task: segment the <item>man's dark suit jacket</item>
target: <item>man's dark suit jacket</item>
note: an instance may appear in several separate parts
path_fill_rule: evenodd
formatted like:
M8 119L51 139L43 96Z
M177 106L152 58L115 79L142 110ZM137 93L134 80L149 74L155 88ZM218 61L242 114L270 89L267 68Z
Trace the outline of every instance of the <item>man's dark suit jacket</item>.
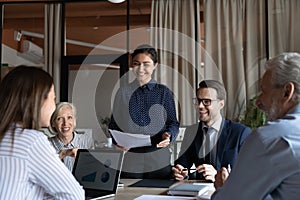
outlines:
M203 139L202 123L195 124L189 127L185 131L184 138L181 147L179 158L175 161L175 165L179 164L189 169L194 163L196 167L202 164L212 164L218 171L222 166L227 168L229 163L233 167L235 161L239 151L243 143L247 136L251 133L251 129L243 124L223 119L222 121L220 130L221 132L217 142L217 151L216 164L209 163L205 163L205 158L200 158L199 154ZM200 179L197 175L197 179Z

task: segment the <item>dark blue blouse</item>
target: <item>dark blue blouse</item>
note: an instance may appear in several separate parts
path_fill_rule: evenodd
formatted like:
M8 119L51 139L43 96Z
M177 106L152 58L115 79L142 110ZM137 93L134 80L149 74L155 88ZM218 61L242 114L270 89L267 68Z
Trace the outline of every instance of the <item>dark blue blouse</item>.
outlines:
M153 145L158 144L162 139L162 134L167 131L171 136L171 142L175 141L179 130L179 123L177 119L175 104L172 92L164 85L157 83L153 78L150 82L140 87L137 80L136 80L125 86L119 88L115 98L112 118L108 128L130 133L151 135L151 140Z

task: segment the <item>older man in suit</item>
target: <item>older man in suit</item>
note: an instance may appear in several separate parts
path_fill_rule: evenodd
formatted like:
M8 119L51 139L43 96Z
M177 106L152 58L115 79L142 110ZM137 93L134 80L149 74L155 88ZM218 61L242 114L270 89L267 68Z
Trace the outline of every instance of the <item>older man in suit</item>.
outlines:
M175 165L172 169L174 178L180 180L190 178L203 179L214 182L217 171L222 167L233 166L238 153L246 137L251 133L251 129L245 125L224 119L221 114L221 110L224 108L226 99L226 91L224 87L220 82L213 80L205 80L200 82L196 94L197 98L194 98L194 102L197 107L199 115L199 123L191 126L186 129L179 156L179 158L175 161ZM196 167L196 172L191 174L190 169L194 163Z

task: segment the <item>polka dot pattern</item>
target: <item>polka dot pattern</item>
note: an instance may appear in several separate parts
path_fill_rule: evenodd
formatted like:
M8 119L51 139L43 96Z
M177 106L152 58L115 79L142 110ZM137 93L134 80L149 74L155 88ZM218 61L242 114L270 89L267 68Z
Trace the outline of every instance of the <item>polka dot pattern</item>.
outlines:
M165 85L159 84L152 79L148 84L141 86L135 81L125 87L120 88L115 99L113 117L113 118L109 128L118 129L125 132L143 134L154 135L158 133L168 132L172 136L172 140L176 138L178 131L179 123L177 119L174 99L172 93Z

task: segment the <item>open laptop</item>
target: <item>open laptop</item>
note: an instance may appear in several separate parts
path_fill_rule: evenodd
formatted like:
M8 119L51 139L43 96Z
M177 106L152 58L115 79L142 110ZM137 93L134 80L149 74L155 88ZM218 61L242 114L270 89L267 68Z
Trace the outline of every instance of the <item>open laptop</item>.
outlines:
M86 199L102 199L113 196L115 196L118 185L120 177L120 173L123 161L124 156L124 152L120 150L108 149L95 149L91 150L85 149L79 149L76 156L74 165L72 173L80 184L82 185L85 191Z

